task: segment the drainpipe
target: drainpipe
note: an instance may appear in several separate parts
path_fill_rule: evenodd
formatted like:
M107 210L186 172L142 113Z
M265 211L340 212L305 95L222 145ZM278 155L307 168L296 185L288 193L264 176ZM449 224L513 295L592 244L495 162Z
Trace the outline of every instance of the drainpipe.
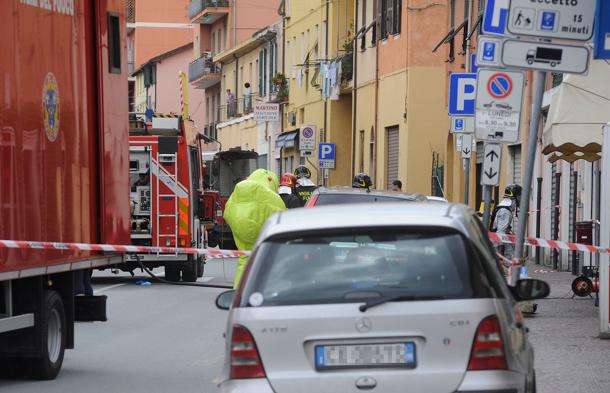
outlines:
M329 34L330 30L329 15L329 4L330 0L326 0L325 4L326 22L325 48L326 58L325 61L329 58ZM327 142L327 123L328 101L325 97L324 102L324 142ZM323 169L323 175L322 182L324 186L328 186L328 179L323 176L327 173L328 169Z
M536 237L540 239L541 233L541 216L542 194L542 188L543 178L538 176L537 181L537 194L536 227L535 229L536 233ZM536 264L539 265L542 263L542 250L540 247L536 247Z
M377 0L377 9L373 11L376 13L375 30L376 32L375 41L375 84L374 125L374 133L371 137L374 146L373 151L374 172L373 174L376 184L379 184L377 176L379 165L377 161L378 153L377 137L379 133L378 125L379 89L379 47L380 49L379 40L379 36L381 32L380 26L376 26L379 21L380 23L380 12L381 2Z
M234 108L235 110L235 114L236 116L239 108L239 96L237 95L239 90L239 71L238 73L239 67L239 60L238 56L235 54L233 55L235 62L235 86L234 95L236 98L235 103L236 107Z
M352 140L351 163L351 177L353 178L355 174L355 166L356 144L356 121L357 89L358 91L357 82L357 54L358 50L357 47L358 39L356 34L354 34L353 49L353 73L352 78L353 82L352 103ZM355 0L355 25L356 27L358 23L359 11L359 0ZM364 26L366 27L366 21L363 21ZM361 156L361 160L365 159ZM358 29L354 28L355 32ZM364 148L362 147L362 152Z
M236 33L237 35L237 9L236 4L237 0L233 0L233 5L232 9L233 15L233 41L231 44L232 47L236 46L237 40Z

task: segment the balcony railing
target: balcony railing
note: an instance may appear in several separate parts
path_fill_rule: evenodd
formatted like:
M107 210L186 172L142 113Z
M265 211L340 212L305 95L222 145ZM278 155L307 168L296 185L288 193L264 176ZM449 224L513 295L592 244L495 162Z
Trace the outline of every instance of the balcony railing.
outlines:
M229 0L191 0L189 3L189 18L192 22L207 23L213 23L220 15L218 14L225 14L227 11L215 12L217 10L210 10L210 14L214 14L207 18L205 14L199 17L202 12L208 8L222 8L229 7Z
M249 98L245 96L236 100L230 104L221 105L218 112L217 119L219 119L219 122L223 122L251 114L253 110L255 102L255 95L253 92Z
M207 88L214 85L220 81L221 65L213 62L211 54L206 52L199 58L189 64L189 82L194 82L195 85L200 88Z

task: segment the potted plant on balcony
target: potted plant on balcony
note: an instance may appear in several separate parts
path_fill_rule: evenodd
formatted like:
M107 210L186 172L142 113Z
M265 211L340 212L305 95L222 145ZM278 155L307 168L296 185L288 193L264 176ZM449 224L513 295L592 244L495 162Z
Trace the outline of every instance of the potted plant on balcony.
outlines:
M273 77L272 82L272 91L270 97L271 102L279 103L283 102L288 99L288 81L284 74L278 73Z

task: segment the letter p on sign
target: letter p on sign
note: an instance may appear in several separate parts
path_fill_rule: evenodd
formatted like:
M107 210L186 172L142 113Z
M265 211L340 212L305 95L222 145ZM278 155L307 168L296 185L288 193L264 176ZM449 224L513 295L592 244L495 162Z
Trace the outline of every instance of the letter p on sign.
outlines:
M449 93L448 114L454 116L473 116L475 112L475 104L477 81L476 83L477 73L454 73L450 75L449 88Z

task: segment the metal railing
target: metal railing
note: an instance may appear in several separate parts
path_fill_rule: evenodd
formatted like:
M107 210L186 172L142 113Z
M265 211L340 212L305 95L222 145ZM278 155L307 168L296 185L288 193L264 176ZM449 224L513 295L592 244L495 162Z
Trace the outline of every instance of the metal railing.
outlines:
M203 76L210 74L221 74L221 64L212 62L212 56L208 51L200 57L189 64L189 82L196 80Z
M205 9L209 7L229 7L229 0L191 0L189 3L189 18L192 19L200 13Z
M245 96L240 98L236 100L230 104L229 103L220 106L218 111L217 118L220 122L224 122L232 119L241 117L249 114L253 112L253 108L255 103L255 93L252 93L249 97Z

